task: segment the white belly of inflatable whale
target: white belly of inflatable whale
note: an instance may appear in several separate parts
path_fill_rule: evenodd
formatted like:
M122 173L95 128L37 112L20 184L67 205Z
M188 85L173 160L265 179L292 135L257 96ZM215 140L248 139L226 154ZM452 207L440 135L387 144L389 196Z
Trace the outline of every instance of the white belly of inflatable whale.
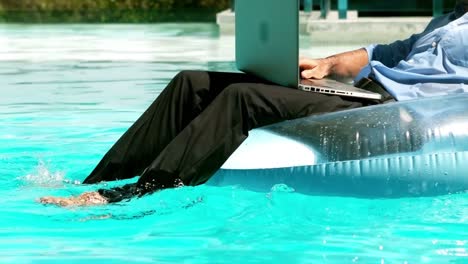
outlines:
M268 191L276 184L285 184L299 192L311 194L383 197L418 196L446 194L468 190L468 94L455 95L374 106L287 121L251 131L247 139L212 178L208 183L215 185L239 185L245 188L260 191Z

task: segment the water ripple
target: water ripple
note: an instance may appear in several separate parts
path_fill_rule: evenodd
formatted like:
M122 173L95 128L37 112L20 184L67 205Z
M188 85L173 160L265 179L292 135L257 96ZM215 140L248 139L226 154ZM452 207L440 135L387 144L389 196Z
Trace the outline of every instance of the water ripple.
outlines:
M162 25L0 25L0 84L3 93L0 99L0 203L0 258L2 263L90 263L98 261L112 263L394 263L467 263L467 248L468 194L389 200L310 196L302 195L278 182L269 193L256 193L237 186L221 187L201 186L162 191L150 196L105 206L66 209L38 204L38 197L52 195L67 196L128 183L134 180L97 185L74 184L82 181L111 146L158 95L172 77L182 69L235 71L233 38L218 38L214 25ZM347 46L312 51L308 54L320 55L348 49Z

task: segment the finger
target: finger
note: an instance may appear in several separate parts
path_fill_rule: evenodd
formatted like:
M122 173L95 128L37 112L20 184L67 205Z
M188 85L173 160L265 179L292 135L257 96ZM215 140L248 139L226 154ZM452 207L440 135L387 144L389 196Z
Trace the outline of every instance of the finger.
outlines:
M302 69L312 69L318 66L318 62L317 60L305 59L300 59L299 63L299 67Z
M312 78L317 79L321 79L316 77L318 77L318 75L315 70L305 70L301 72L301 74L302 78L306 79L310 79Z
M305 70L301 72L301 74L302 78L309 79L322 79L326 77L327 75L320 67L309 70Z

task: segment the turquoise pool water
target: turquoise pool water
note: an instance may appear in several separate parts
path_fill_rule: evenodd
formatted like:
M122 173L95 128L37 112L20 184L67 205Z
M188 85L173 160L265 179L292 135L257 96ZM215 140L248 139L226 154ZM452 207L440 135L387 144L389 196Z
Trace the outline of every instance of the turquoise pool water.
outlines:
M250 192L238 186L222 187L204 186L163 191L150 196L119 204L90 208L61 208L37 204L36 198L46 195L73 195L99 187L79 185L108 148L145 109L178 71L186 69L233 70L233 39L229 37L218 38L212 25L169 25L54 26L2 25L0 29L0 210L0 263L198 263L468 263L468 194L386 200L309 196L296 193L279 182L267 193ZM341 47L313 48L304 40L304 52L312 57L351 48Z

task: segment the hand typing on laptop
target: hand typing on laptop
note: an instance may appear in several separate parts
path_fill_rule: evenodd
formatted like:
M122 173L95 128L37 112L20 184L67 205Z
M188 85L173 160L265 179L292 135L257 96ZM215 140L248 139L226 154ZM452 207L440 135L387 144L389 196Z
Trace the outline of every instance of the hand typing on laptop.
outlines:
M358 75L361 69L369 63L369 59L368 54L365 49L361 49L338 54L326 58L314 59L300 58L299 65L301 73L301 78L306 79L322 79L326 77L342 81L348 81Z

